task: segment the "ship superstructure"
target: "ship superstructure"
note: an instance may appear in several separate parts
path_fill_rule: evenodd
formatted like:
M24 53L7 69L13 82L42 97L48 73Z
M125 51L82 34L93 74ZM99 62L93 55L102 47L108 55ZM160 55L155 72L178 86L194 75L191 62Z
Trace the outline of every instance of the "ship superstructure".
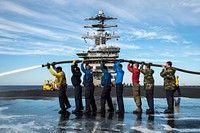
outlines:
M90 66L92 66L93 73L94 79L94 84L98 86L100 85L101 78L102 74L102 72L100 68L100 63L102 60L111 59L115 59L119 58L119 56L120 48L115 46L109 45L111 46L107 46L106 43L108 40L116 38L117 40L119 37L119 36L114 34L108 33L104 30L113 27L117 27L117 25L109 25L105 24L105 21L118 19L117 18L106 16L103 11L99 11L99 12L95 17L85 18L85 20L88 20L97 21L98 23L86 26L84 26L84 28L88 28L95 29L96 33L92 35L89 35L87 32L87 35L81 37L86 41L85 39L90 39L94 40L95 44L94 47L90 47L87 52L83 51L78 53L77 54L79 58L83 58L85 60L98 60L100 61L92 62L91 61ZM106 65L109 71L110 72L111 72L113 76L114 73L113 68L114 62L110 61L111 62L107 62Z

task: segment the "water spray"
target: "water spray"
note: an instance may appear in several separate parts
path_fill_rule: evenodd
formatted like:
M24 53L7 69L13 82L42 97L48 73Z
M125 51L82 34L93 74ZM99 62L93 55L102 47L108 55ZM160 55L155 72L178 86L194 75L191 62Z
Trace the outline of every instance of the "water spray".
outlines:
M41 65L35 65L37 66L26 67L28 68L23 68L15 70L13 70L8 72L0 73L0 77L3 76L4 76L17 73L31 70L41 68Z

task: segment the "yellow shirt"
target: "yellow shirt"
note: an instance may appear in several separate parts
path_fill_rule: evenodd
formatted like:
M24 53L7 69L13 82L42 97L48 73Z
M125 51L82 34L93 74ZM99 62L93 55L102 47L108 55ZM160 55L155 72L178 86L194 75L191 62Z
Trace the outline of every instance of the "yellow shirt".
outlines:
M59 89L61 85L65 85L67 83L65 75L66 74L62 71L58 73L54 72L50 67L49 71L52 75L56 77L56 78L55 82L58 88Z
M179 80L176 76L176 86L180 85L179 84Z

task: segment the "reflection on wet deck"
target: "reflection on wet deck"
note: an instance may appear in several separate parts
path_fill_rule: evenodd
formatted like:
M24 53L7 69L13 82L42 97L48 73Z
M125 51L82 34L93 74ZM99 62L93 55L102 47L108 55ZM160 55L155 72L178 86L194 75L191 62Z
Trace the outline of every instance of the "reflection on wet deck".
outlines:
M70 99L70 101L73 106L66 115L59 115L57 112L59 108L57 99L53 98L48 100L28 100L24 99L16 100L0 100L0 132L54 132L58 133L71 132L86 132L84 133L93 132L146 132L178 132L200 132L200 103L199 99L180 98L176 98L175 109L175 114L171 114L167 115L162 113L166 106L166 99L155 99L155 107L156 113L153 115L146 115L145 111L147 107L146 100L145 98L142 99L143 105L143 113L139 115L132 114L132 111L136 108L134 102L132 98L125 98L125 115L118 115L114 113L107 113L103 115L96 113L91 113L91 115L85 115L81 113L75 115L70 113L74 108L74 99ZM97 105L100 102L97 97ZM116 106L116 100L114 99L115 104Z

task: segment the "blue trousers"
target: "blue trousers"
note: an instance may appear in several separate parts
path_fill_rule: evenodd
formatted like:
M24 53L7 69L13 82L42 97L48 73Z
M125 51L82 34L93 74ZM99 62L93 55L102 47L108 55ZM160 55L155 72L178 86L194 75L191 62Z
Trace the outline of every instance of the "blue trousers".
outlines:
M101 96L101 111L105 111L105 108L106 100L109 108L109 109L114 111L113 104L112 103L112 99L110 95L111 90L111 86L104 86L103 89Z
M77 85L73 87L75 87L75 91L74 89L75 93L74 91L75 97L75 103L76 109L74 110L78 111L83 110L82 97L82 89L81 85Z
M86 89L85 92L86 108L86 111L91 111L90 105L91 106L93 111L96 111L97 109L94 97L94 92L95 88L94 85L88 85L90 86L85 86Z

